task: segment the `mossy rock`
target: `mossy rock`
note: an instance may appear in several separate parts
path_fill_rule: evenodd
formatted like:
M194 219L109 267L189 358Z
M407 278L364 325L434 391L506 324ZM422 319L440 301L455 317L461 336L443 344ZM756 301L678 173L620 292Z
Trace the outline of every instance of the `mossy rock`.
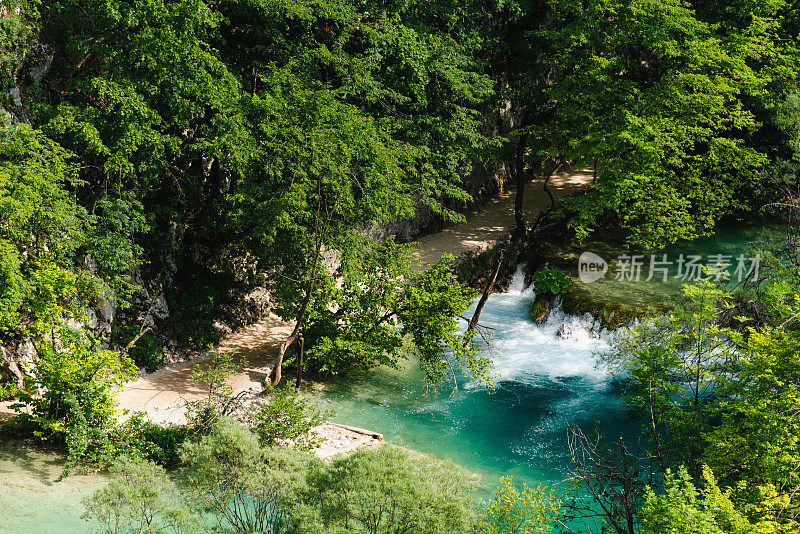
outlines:
M548 293L539 293L530 304L529 314L532 320L538 325L544 323L552 310L553 306L554 296Z
M603 328L614 329L624 326L635 320L641 320L652 316L667 313L670 308L665 305L650 304L633 306L614 301L609 299L597 298L587 289L585 284L575 283L562 293L562 309L567 313L574 315L580 315L589 314L598 320Z
M534 273L544 267L563 271L572 283L561 292L563 310L567 313L575 315L583 315L587 313L599 320L603 327L613 329L629 324L631 321L665 313L671 309L675 297L667 292L662 292L656 287L643 285L635 287L629 284L620 284L609 278L588 284L580 281L578 274L579 257L583 251L591 251L605 258L614 258L620 255L622 243L618 235L610 232L606 235L596 235L593 239L583 243L579 243L565 236L529 243L525 250L526 272L526 281L530 281ZM531 316L540 314L543 306L538 303L534 314L534 303L531 303ZM609 266L609 273L614 272L612 260Z

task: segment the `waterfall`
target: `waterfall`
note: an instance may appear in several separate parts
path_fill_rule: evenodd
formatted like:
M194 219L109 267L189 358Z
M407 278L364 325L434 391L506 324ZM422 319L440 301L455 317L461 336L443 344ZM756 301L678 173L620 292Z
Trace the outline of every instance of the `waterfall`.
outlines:
M491 351L496 371L500 380L537 384L544 380L559 381L570 378L580 377L594 383L599 387L606 383L607 377L605 371L596 367L595 353L606 348L611 334L602 330L589 313L581 317L565 314L559 304L553 309L544 323L538 326L528 318L528 308L535 295L535 288L531 286L525 287L523 266L515 272L507 292L491 295L481 315L480 324L492 328Z

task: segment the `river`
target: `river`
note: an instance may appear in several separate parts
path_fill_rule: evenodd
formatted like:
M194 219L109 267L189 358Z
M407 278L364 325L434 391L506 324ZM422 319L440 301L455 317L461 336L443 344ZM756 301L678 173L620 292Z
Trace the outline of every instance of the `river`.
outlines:
M402 369L381 369L328 382L305 391L320 408L333 408L337 413L332 420L381 432L389 441L451 460L483 475L486 489L494 486L501 475L510 475L529 483L560 484L568 477L569 460L566 439L567 424L577 424L589 428L597 424L613 437L624 434L630 440L639 434L640 425L626 420L625 410L609 376L596 366L596 353L606 347L611 333L600 331L590 316L574 317L555 310L543 325L535 325L527 314L535 289L524 287L522 272L518 270L507 292L491 295L483 311L480 323L493 329L492 354L498 381L491 391L462 378L455 393L447 383L434 392L425 389L415 362L411 361ZM64 462L61 455L17 442L0 442L0 511L0 533L65 534L87 532L89 526L81 520L81 498L105 483L102 476L72 476L61 482L54 482ZM671 253L745 253L761 232L759 225L720 231L715 237L667 250ZM629 283L607 283L616 297L628 290ZM773 239L778 235L778 227L771 229Z
M568 477L570 460L566 440L567 424L578 424L588 431L599 425L611 439L623 436L636 447L642 425L629 421L610 375L596 365L596 353L606 349L611 333L601 330L591 316L569 316L556 308L542 325L536 325L529 317L529 305L534 296L534 287L524 287L522 269L517 271L507 292L490 295L479 321L493 330L492 355L498 378L493 392L462 379L459 391L451 395L452 386L442 385L434 396L422 386L422 374L412 361L401 370L383 369L327 382L310 394L316 404L337 411L333 420L382 432L387 440L452 460L483 475L486 487L493 487L501 475L511 475L529 483L560 484ZM608 299L639 305L651 302L676 302L683 280L677 276L678 258L699 255L706 262L717 254L730 258L733 273L738 255L752 256L760 244L781 242L785 235L783 223L774 220L751 224L722 224L713 236L673 245L658 253L658 260L665 254L672 263L666 284L657 276L647 282L647 256L640 280L615 280L613 271L604 280L592 283L592 290ZM598 250L609 260L625 249L591 241L585 250Z
M487 486L493 486L501 475L514 475L525 482L558 483L567 477L566 429L568 424L592 425L596 422L613 433L628 433L639 427L625 422L625 413L604 370L597 368L594 353L606 347L609 332L598 333L592 318L568 316L557 310L539 327L528 317L528 307L533 297L533 288L524 288L522 271L518 269L507 292L490 295L481 316L481 324L494 330L491 346L497 380L492 391L462 378L458 391L453 392L452 384L444 384L435 392L423 388L421 372L412 363L402 370L382 369L353 378L328 382L312 394L315 404L336 410L335 421L361 426L383 433L388 441L450 459L483 475Z

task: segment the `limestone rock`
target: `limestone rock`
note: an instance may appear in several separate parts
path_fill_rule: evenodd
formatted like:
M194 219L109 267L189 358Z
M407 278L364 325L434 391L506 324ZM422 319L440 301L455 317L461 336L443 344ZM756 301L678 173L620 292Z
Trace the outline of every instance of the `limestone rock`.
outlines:
M5 382L13 382L20 387L27 372L25 368L33 366L37 358L37 352L33 343L29 340L24 340L8 346L0 346L0 381Z

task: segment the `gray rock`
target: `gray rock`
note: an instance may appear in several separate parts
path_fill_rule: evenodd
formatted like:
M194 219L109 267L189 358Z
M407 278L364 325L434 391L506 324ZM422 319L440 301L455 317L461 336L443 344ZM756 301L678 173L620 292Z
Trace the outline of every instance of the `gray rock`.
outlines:
M0 346L0 376L3 382L12 382L21 387L24 377L28 374L27 369L31 367L35 364L37 357L37 351L31 340L25 340L20 342L6 346Z

